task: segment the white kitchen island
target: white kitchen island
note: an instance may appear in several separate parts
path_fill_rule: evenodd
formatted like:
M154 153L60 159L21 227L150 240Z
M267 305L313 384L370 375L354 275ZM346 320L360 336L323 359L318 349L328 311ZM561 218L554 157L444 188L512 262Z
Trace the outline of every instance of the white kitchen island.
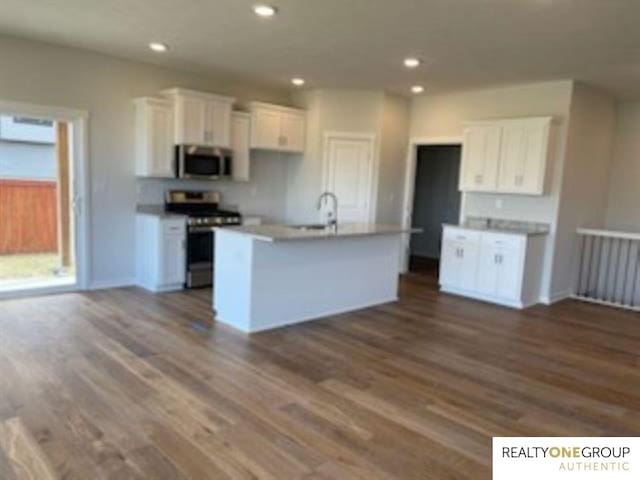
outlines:
M220 228L216 229L213 304L217 320L246 332L256 332L385 303L397 301L401 236L409 231L397 225L365 224L344 224L335 229L308 230L282 225L269 225Z

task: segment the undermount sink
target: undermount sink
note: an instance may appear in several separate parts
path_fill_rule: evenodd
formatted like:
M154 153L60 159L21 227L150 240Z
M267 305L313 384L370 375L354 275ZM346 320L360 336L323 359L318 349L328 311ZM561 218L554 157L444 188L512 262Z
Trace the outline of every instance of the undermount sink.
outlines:
M302 225L293 225L289 227L298 230L324 230L328 228L328 226L324 224L306 224Z

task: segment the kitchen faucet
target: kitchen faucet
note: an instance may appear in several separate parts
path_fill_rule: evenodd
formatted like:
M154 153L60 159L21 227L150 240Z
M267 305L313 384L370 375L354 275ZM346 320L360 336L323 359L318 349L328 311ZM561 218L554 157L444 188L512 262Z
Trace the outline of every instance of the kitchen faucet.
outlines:
M329 212L328 217L327 226L332 227L337 231L338 223L338 200L337 196L333 193L328 191L324 191L320 196L317 203L317 208L319 211L322 207L322 202L328 197L332 198L333 202L333 213Z

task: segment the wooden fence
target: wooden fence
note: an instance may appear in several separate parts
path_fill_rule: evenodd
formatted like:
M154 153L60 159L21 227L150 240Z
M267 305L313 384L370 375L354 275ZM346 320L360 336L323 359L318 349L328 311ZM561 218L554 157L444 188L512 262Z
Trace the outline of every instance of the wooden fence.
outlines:
M56 252L58 247L57 220L57 201L56 182L50 181L39 181L0 179L0 255L26 253L35 253Z

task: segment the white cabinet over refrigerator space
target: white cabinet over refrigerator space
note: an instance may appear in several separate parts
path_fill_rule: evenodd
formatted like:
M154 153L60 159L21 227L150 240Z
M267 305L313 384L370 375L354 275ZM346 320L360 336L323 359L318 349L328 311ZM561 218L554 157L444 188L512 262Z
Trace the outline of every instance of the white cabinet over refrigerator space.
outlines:
M548 190L550 163L553 153L553 140L552 117L532 117L524 118L470 122L465 125L463 136L463 148L460 181L460 190L474 192L487 192L511 194L542 195Z
M294 153L303 153L305 146L306 118L305 111L297 109L259 102L252 102L250 106L251 114L251 148Z
M175 177L173 139L173 131L174 123L172 102L164 99L148 97L134 99L135 111L136 171L136 175L142 177L171 178Z
M178 88L174 88L161 92L173 102L175 122L173 140L174 144L191 144L195 145L223 147L227 148L231 146L231 125L232 107L235 99L230 97Z
M525 308L539 302L541 273L544 254L545 235L530 235L519 233L501 233L490 231L481 231L453 226L445 226L443 232L439 283L442 291L517 308Z

